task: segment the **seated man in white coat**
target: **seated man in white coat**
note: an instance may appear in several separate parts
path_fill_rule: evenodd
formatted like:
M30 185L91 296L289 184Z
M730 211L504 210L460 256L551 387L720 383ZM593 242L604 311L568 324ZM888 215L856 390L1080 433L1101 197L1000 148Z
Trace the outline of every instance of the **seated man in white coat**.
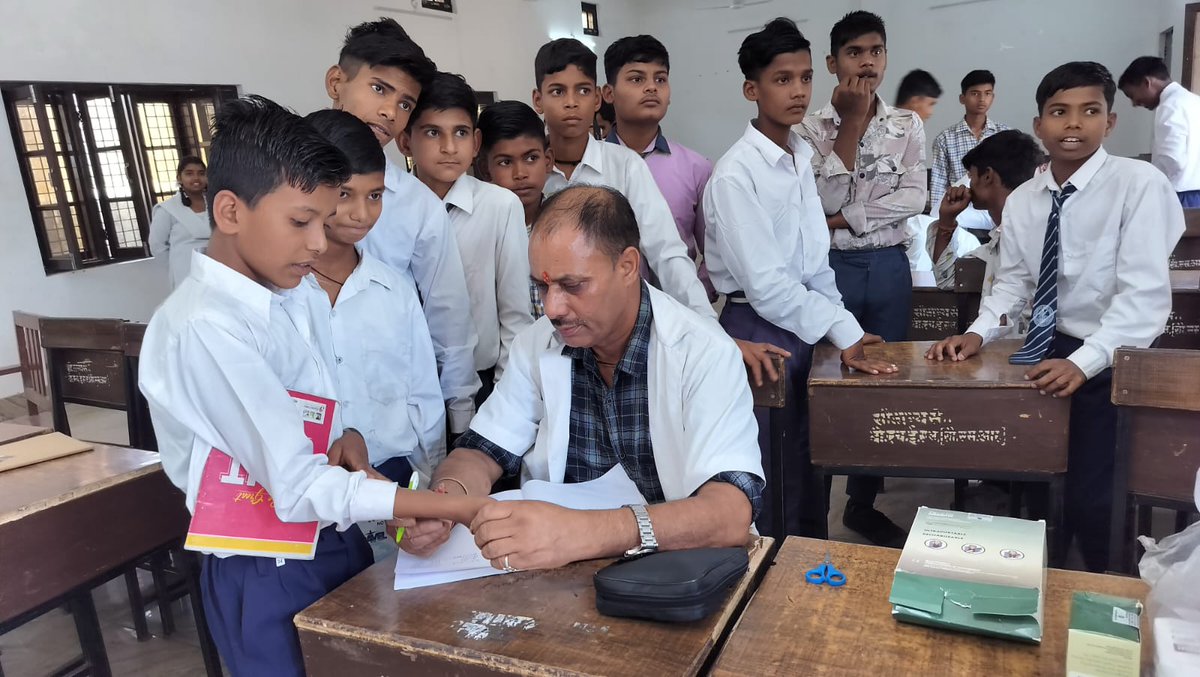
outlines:
M535 501L501 501L481 509L471 528L484 555L499 569L553 568L581 560L663 549L737 546L746 542L752 521L762 506L763 474L746 371L736 344L714 324L641 280L637 221L627 199L611 188L570 186L546 202L529 238L531 273L545 303L545 315L515 338L504 375L450 455L438 466L432 482L434 490L486 495L498 479L512 476L569 483L597 479L619 463L650 505L603 511L577 511ZM413 554L428 554L446 540L450 525L435 521L409 522L401 547Z

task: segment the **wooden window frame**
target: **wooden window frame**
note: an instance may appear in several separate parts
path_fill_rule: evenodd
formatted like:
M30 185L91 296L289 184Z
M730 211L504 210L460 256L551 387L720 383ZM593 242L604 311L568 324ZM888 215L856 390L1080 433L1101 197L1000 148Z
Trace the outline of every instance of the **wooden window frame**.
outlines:
M140 103L167 104L174 135L176 156L205 155L212 136L207 124L197 124L196 112L211 104L214 114L222 103L237 97L236 87L219 85L159 85L45 82L0 82L5 110L46 274L82 269L149 257L148 236L151 208L169 194L155 188L151 173L151 151L142 135ZM34 174L35 157L44 160L52 190L52 204L41 204ZM17 110L35 111L37 130L24 130ZM118 193L107 183L112 179L128 182L128 194ZM55 227L53 239L47 217L55 213L61 226L62 242ZM92 115L101 109L106 114L104 131L97 128ZM124 166L124 176L112 173L113 153ZM130 232L130 215L136 219L137 232ZM108 101L92 110L91 105L102 98ZM103 144L97 137L98 130L106 132ZM26 132L32 138L34 146L26 145ZM171 149L164 145L153 147L161 151ZM107 175L102 159L109 160Z
M584 34L590 36L600 36L600 30L598 16L598 7L597 3L581 2L582 29Z

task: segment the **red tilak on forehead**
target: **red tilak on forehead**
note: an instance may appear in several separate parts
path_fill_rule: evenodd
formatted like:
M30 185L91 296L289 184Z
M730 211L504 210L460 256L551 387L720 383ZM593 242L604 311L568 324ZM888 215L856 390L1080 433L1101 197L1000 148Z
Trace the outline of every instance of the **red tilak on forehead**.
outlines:
M549 285L550 283L550 279L548 273L545 271L543 271L542 276L542 278L545 284Z

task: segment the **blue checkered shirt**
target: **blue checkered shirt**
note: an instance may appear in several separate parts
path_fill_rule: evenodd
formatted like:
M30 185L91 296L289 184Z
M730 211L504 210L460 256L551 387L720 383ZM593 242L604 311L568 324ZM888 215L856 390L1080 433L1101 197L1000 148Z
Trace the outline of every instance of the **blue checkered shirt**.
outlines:
M955 125L941 132L936 138L933 145L933 163L930 193L931 214L937 215L940 202L946 191L967 173L962 164L962 158L982 140L998 132L1011 129L1006 125L987 119L980 138L976 139L964 118Z
M567 457L564 481L570 483L587 481L599 478L619 463L649 503L661 503L665 499L657 471L650 433L648 383L648 356L653 315L646 286L643 281L639 311L626 352L615 367L611 388L603 379L593 351L587 348L564 347L562 354L572 359L571 394ZM472 430L468 430L457 442L458 447L477 449L494 459L501 467L506 478L520 474L521 458L510 453ZM751 504L754 518L761 512L764 480L750 473L733 471L719 473L709 480L730 483L745 493Z

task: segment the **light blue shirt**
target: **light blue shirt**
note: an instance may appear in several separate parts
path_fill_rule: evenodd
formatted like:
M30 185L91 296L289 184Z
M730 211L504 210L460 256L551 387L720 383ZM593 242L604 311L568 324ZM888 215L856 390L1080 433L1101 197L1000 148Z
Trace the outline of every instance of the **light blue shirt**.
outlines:
M477 338L460 254L450 231L445 208L439 199L417 179L389 161L385 172L385 189L381 217L363 242L363 248L393 268L409 276L419 293L439 368L442 397L449 404L452 433L464 433L474 413L474 396L481 384L475 368L474 355Z
M445 454L445 415L433 346L415 288L408 278L365 251L358 266L346 280L334 304L312 275L306 276L297 291L313 320L315 344L326 363L331 366L339 399L342 425L359 431L366 442L371 465L377 465L396 456L410 456L414 465L429 474Z

